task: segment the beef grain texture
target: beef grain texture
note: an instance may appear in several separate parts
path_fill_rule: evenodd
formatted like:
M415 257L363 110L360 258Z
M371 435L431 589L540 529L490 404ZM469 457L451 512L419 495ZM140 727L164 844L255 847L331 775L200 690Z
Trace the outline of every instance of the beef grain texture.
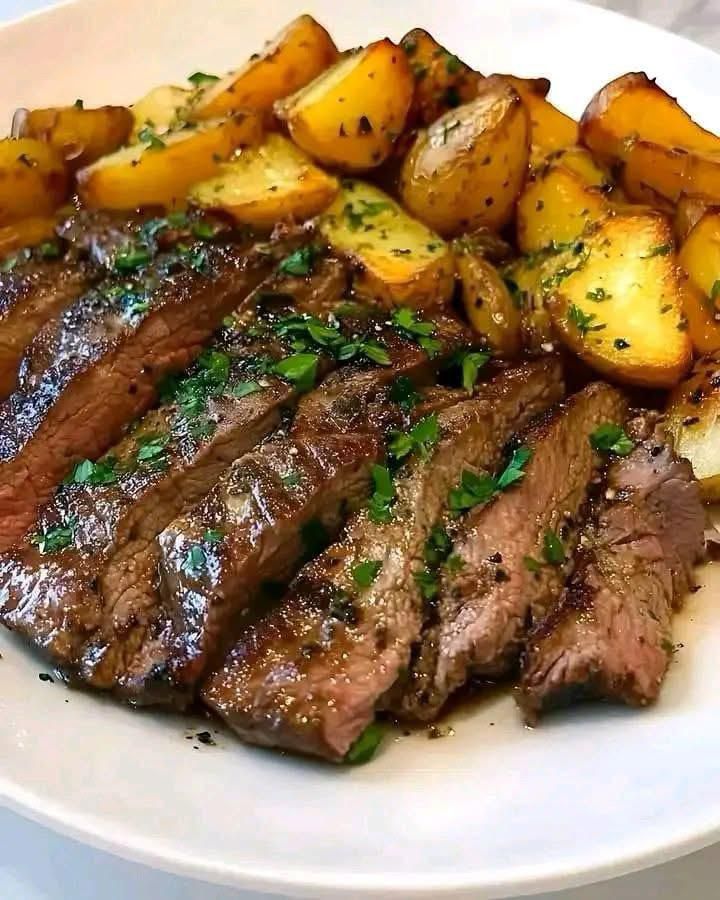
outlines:
M563 390L558 361L550 359L518 368L481 387L476 398L462 402L438 414L441 436L428 459L412 459L395 479L397 494L390 523L376 523L364 509L350 520L342 539L302 569L280 606L263 619L247 627L221 667L206 683L201 696L242 738L257 744L282 747L339 762L374 716L376 708L410 660L410 650L422 626L422 601L413 573L422 566L423 547L432 526L445 508L448 493L467 466L494 469L514 428L558 400ZM355 567L370 560L379 567L370 584L358 584L353 575Z
M213 246L202 249L205 261L201 271L189 264L176 265L173 257L159 257L146 273L131 284L131 292L142 298L140 307L127 306L128 289L121 285L88 292L38 334L27 357L26 390L15 392L0 408L0 546L0 553L14 544L31 524L38 509L78 459L96 459L118 440L127 424L146 410L156 397L156 383L167 373L184 369L201 350L203 343L237 305L271 272L285 249L279 246L253 247L244 252Z
M530 723L545 710L585 698L602 698L641 707L656 701L668 667L672 645L671 616L692 583L692 569L702 553L705 516L698 485L687 462L677 460L665 434L651 416L636 422L632 430L641 441L629 457L616 460L609 466L606 497L600 501L583 534L573 576L554 609L529 637L517 699Z
M402 716L426 721L435 718L450 695L465 683L471 674L492 679L506 675L516 662L530 621L544 614L562 589L563 566L543 564L543 544L547 531L561 536L566 547L571 547L577 531L576 523L588 496L588 490L601 465L601 459L592 449L589 437L598 426L608 422L624 422L627 406L620 392L596 382L533 425L517 441L533 450L522 481L484 506L476 506L460 522L453 549L458 567L443 572L438 600L429 611L422 639L415 651L407 686L401 701L394 704ZM528 558L537 561L533 571L528 570Z

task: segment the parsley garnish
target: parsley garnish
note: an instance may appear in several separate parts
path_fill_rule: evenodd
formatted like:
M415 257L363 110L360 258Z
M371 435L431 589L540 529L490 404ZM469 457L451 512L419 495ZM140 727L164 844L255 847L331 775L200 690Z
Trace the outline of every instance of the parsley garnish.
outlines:
M104 461L94 462L88 459L83 460L77 463L74 468L66 483L77 484L104 485L115 483L118 479L115 469L116 461L111 457L107 457Z
M545 560L549 565L558 566L562 565L566 559L564 547L561 540L554 531L547 529L544 534L543 539L543 556Z
M201 71L197 71L188 76L188 81L196 87L198 87L204 84L215 82L219 80L219 76L213 74L209 74Z
M574 324L582 336L591 331L595 330L599 327L591 324L598 317L594 314L586 314L577 304L572 304L568 310L567 317L568 321Z
M382 567L382 562L374 560L366 560L359 563L352 568L352 577L355 584L360 588L366 588L370 587L377 577Z
M383 212L392 208L392 203L385 201L373 201L359 200L346 203L343 209L343 214L351 231L356 231L365 226L365 218L369 218L377 216Z
M389 393L389 397L391 401L399 404L402 409L409 411L413 409L421 399L421 395L417 391L413 382L407 376L398 376L391 386Z
M462 374L462 383L463 387L468 393L472 393L478 379L480 369L486 365L492 355L488 352L474 351L463 351L459 357Z
M591 435L589 439L592 447L598 452L611 453L620 456L626 456L630 454L634 448L633 443L621 426L611 423L607 423L598 427Z
M525 477L524 469L532 456L532 451L529 447L521 446L514 451L508 464L497 480L499 490L504 490Z
M417 422L409 432L396 432L389 443L388 454L400 461L414 452L425 459L429 454L430 450L437 444L440 436L440 429L437 414L433 413Z
M296 276L306 276L312 272L315 260L319 254L318 249L312 245L307 245L296 250L282 261L278 267L278 272L282 274Z
M647 255L641 257L641 259L651 259L656 257L669 255L673 250L673 245L669 243L652 247L649 251Z
M40 244L37 248L37 252L42 259L55 259L60 257L62 252L59 244L55 241L48 241Z
M315 383L318 367L319 357L312 353L297 353L275 363L273 367L274 373L294 384L295 388L301 393L311 390Z
M152 255L148 247L138 245L132 245L117 254L114 260L114 269L121 273L134 272L148 265L151 260Z
M371 340L357 340L344 343L338 352L337 357L339 361L349 361L359 356L363 356L379 365L387 366L391 365L391 360L387 351L379 342Z
M424 553L424 560L429 567L439 567L448 557L452 548L452 541L449 534L445 528L441 526L434 526L425 544Z
M347 764L354 765L364 764L370 761L375 754L384 737L384 728L378 723L374 722L367 726L360 736L354 742L346 754L343 761Z
M155 468L164 467L167 463L165 451L169 441L169 435L146 434L137 439L137 443L138 449L136 455L136 459L138 463L147 463Z
M426 568L424 569L413 571L413 577L420 590L421 595L424 600L432 600L439 594L439 579L437 571Z
M593 290L587 292L586 299L590 300L594 302L602 302L607 300L612 299L612 294L607 293L604 288L600 287Z
M406 307L400 307L393 312L391 320L393 325L404 337L414 341L424 350L430 358L436 357L442 348L441 342L433 337L435 333L435 323L418 319L415 311Z
M202 547L195 545L189 549L182 564L182 568L185 573L192 577L199 575L206 566L206 556Z
M532 454L532 450L524 445L515 450L508 464L497 478L486 474L478 475L468 470L463 471L461 478L460 486L450 491L449 498L449 505L451 512L457 515L478 505L486 503L497 494L505 490L525 477L524 469Z
M148 149L164 149L166 145L164 141L159 137L149 125L147 125L139 131L137 136L139 141L142 143L147 144Z
M57 552L66 548L72 544L74 537L74 528L77 523L75 517L67 520L64 524L45 529L35 534L30 538L30 542L34 545L38 547L39 552L43 554L49 554Z
M448 557L445 563L445 568L448 573L453 575L459 573L464 568L465 564L464 560L458 554L452 553Z
M286 487L292 487L297 486L300 482L300 478L297 472L289 472L281 476L281 480L282 484Z
M537 574L541 572L543 567L541 562L530 556L523 556L523 564L526 569L533 574Z
M223 532L217 529L207 529L203 535L203 540L210 544L215 544L219 543L223 540L224 536Z
M244 397L262 390L262 386L256 381L242 381L232 386L230 393L231 393L233 397L240 398Z
M369 501L369 515L371 520L378 524L387 524L393 519L392 505L396 497L396 490L390 472L386 467L374 464L371 470L374 486L374 491Z

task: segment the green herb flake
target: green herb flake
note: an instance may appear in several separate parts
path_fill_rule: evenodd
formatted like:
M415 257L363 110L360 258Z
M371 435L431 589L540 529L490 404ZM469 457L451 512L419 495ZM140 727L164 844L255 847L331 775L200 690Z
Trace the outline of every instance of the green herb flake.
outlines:
M418 421L408 432L396 432L389 443L388 454L398 461L402 460L412 453L417 453L421 458L426 458L439 439L440 435L438 416L434 413Z
M597 327L591 324L597 319L596 314L586 314L577 304L571 304L568 310L567 320L575 326L582 336L586 335L590 331Z
M112 484L118 481L118 476L115 470L116 461L112 457L107 457L104 461L94 462L88 459L83 460L76 464L66 483L75 484L104 485Z
M43 259L56 259L60 257L62 252L59 243L55 241L48 241L40 244L37 248L38 255Z
M219 80L219 76L207 73L201 71L197 71L188 76L188 81L196 87L206 84L215 82Z
M280 263L277 270L281 274L295 276L306 276L311 274L316 259L319 255L319 251L314 245L310 244L300 248L293 252Z
M424 350L430 358L436 357L442 348L441 342L434 338L435 328L435 323L418 319L415 311L406 307L400 307L393 312L391 320L393 326L400 332L402 336L415 342Z
M590 439L591 446L597 451L603 453L610 453L623 457L627 456L633 451L634 447L633 443L621 426L613 423L607 423L600 426L591 434Z
M543 541L543 557L548 564L554 566L560 566L566 561L565 550L562 542L554 531L548 529L544 532Z
M464 470L462 474L459 487L455 488L450 491L448 502L450 510L453 514L458 515L479 505L486 503L498 493L497 481L491 476L486 474L478 475L468 470Z
M528 446L521 446L515 449L506 467L497 480L498 489L502 491L521 480L525 477L525 467L532 456L533 452Z
M300 478L298 472L291 471L281 476L281 480L282 484L286 487L294 487L300 484Z
M258 392L262 390L262 386L256 381L241 381L232 386L230 393L236 398L241 398Z
M600 287L587 292L586 299L595 302L603 302L612 299L612 294L606 292L604 288Z
M161 435L149 434L138 438L137 443L138 449L136 455L136 459L138 463L148 463L154 465L162 465L166 462L165 451L169 441L169 435Z
M462 374L462 386L470 395L473 391L478 379L480 370L485 366L491 357L491 353L479 351L465 351L460 354L460 362Z
M66 548L71 545L74 539L74 530L77 521L73 518L67 520L64 524L45 529L31 536L30 542L37 547L40 553L45 554L50 554L58 552Z
M390 387L389 397L392 402L397 403L404 411L411 411L417 404L421 400L421 396L416 389L414 383L406 376L398 376Z
M424 560L428 567L432 567L436 568L446 560L452 549L452 541L450 536L446 529L442 526L437 525L433 527L425 544L424 551Z
M358 588L369 588L376 579L382 567L382 562L374 560L366 560L359 563L352 568L352 577L355 584Z
M182 570L191 577L195 577L202 573L206 566L206 554L201 546L195 545L189 549L182 563Z
M439 592L439 579L437 571L426 569L417 570L413 572L413 577L420 591L422 598L428 602L436 598Z
M114 260L114 269L120 273L125 273L134 272L148 265L151 260L152 255L148 247L139 245L135 245L126 248L117 254Z
M142 143L147 145L148 149L157 150L165 149L166 144L154 131L149 125L147 125L139 131L137 135L139 141Z
M374 487L374 491L370 498L368 506L370 519L377 524L386 524L393 520L392 506L396 496L396 490L388 467L373 464L371 471Z
M658 245L651 248L646 255L640 258L646 260L661 256L668 256L674 249L672 244L668 243L666 244Z
M373 722L365 728L362 733L351 746L344 758L344 763L351 765L359 765L367 763L373 758L382 742L385 732L383 727L379 723Z
M367 201L361 199L346 203L343 209L343 215L347 222L348 226L351 231L357 231L366 226L365 219L375 217L388 210L393 208L391 203L387 201Z
M273 367L274 373L291 382L300 393L310 391L315 383L318 368L319 358L315 353L297 353L275 363Z
M531 572L533 574L539 574L542 570L543 566L541 562L534 558L530 556L523 556L523 564L527 571Z
M710 293L710 299L714 304L720 297L720 280L716 280L713 284Z
M203 535L203 540L210 544L217 544L221 542L224 538L224 534L221 530L215 529L207 529Z

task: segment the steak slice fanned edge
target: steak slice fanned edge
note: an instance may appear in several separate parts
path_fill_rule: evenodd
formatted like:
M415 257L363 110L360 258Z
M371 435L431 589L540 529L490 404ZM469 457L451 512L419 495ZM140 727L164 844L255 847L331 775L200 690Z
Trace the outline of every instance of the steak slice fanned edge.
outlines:
M630 455L610 463L605 497L600 500L583 534L574 573L556 606L529 636L517 698L529 722L534 722L543 711L582 699L605 699L645 707L657 699L672 653L672 613L692 584L692 569L702 556L705 519L699 488L688 463L677 459L661 426L652 414L636 421L629 431L639 442Z
M624 422L627 406L622 394L603 384L592 384L529 427L517 440L532 453L521 481L514 489L497 494L487 505L479 504L463 519L452 549L454 565L444 567L439 590L421 644L417 648L403 698L396 706L403 716L425 720L434 719L451 694L466 683L471 675L494 679L506 675L517 661L526 631L533 618L542 615L561 591L565 563L592 480L597 477L602 461L590 444L590 435L605 422Z
M3 522L0 551L7 549L23 535L34 519L35 513L76 461L85 458L96 459L119 439L125 426L149 407L155 399L157 382L166 374L183 369L196 357L215 328L274 268L287 249L282 243L249 247L246 252L216 246L198 247L161 257L140 276L87 293L37 335L27 363L37 374L28 373L28 390L15 392L0 408L0 518Z
M433 448L415 456L397 476L393 488L381 478L370 506L351 519L341 540L303 568L276 611L246 628L220 668L207 682L200 695L244 739L261 745L278 746L339 761L375 715L376 708L409 662L411 649L422 627L422 600L414 578L430 529L443 512L449 492L465 467L494 468L502 455L502 447L517 427L558 400L563 391L559 362L550 359L518 368L481 387L476 398L462 402L438 414L439 438Z

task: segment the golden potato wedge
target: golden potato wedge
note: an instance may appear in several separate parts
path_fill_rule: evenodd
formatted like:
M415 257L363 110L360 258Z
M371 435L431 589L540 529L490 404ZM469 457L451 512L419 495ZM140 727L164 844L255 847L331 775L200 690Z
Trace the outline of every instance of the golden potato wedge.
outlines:
M529 125L526 110L518 94L508 82L489 77L482 82L476 99L444 115L419 135L403 165L399 186L400 196L411 213L444 236L452 236L483 225L498 230L510 221L527 173L529 153Z
M154 205L172 207L184 204L187 192L191 185L217 174L221 163L227 160L237 148L258 143L262 134L261 120L258 113L239 113L227 119L203 123L194 128L168 134L161 138L152 135L150 143L131 145L103 158L77 173L78 190L82 200L91 208L128 209Z
M203 86L189 114L191 120L202 120L220 117L239 110L250 109L266 113L271 111L275 102L296 92L308 84L339 59L339 53L329 33L311 15L301 15L285 27L266 47L260 54L254 54L244 66L221 79Z
M628 148L637 138L668 148L681 148L707 154L720 153L720 138L695 123L676 101L643 73L629 73L612 81L594 96L582 117L580 125L580 140L598 156L610 162L625 159Z
M536 251L554 242L558 244L573 241L583 234L590 224L598 221L608 214L612 208L603 185L589 184L580 175L561 164L551 164L544 168L536 170L530 177L519 199L517 209L517 244L524 253Z
M498 356L515 357L521 350L521 314L517 294L511 293L498 270L478 252L473 252L466 241L460 240L453 243L456 259L456 270L460 280L463 304L472 328L485 338L487 344Z
M524 97L526 93L530 93L541 98L546 98L551 88L551 84L550 80L544 77L526 78L508 74L497 73L497 76L509 81L521 96Z
M116 150L128 141L133 125L133 117L129 108L118 106L106 106L94 109L86 109L79 105L74 106L31 110L27 115L22 126L21 136L41 140L53 147L69 168L74 170L83 167Z
M320 162L349 171L368 170L378 166L389 156L396 138L402 132L413 95L414 81L406 55L387 38L360 50L344 54L341 60L306 87L290 97L275 104L276 115L285 122L295 143Z
M183 123L186 109L194 95L194 91L174 85L162 85L155 88L131 106L131 111L134 119L132 134L130 139L132 143L136 143L140 140L139 135L144 129L149 128L160 136Z
M704 498L709 501L720 501L720 355L715 353L697 362L689 378L678 385L669 400L667 412L667 425L674 439L675 451L682 457L688 459L699 482Z
M477 97L478 86L483 77L440 44L425 30L418 28L409 32L401 39L400 46L408 57L415 81L414 95L407 123L413 126L428 126L445 112Z
M541 284L554 325L565 344L595 369L617 381L647 387L672 387L684 376L692 361L692 347L683 313L683 277L676 258L672 228L666 217L658 213L612 215L606 218L580 244L545 262Z
M707 200L699 197L688 195L683 195L679 200L675 211L674 222L674 229L676 238L681 244L685 242L690 233L709 209L711 208Z
M355 180L346 180L332 205L319 219L318 227L332 248L347 257L357 265L355 288L359 293L380 300L389 306L404 305L420 308L437 307L448 303L454 290L454 261L448 244L423 224L413 219L390 197L374 186Z
M55 238L58 221L53 217L33 217L17 221L0 227L0 259L24 248L30 248Z
M554 245L544 250L523 256L504 267L501 271L501 276L520 312L521 324L521 345L531 353L542 353L553 349L555 335L550 315L545 302L545 295L542 289L543 264L551 255L555 255L556 249Z
M530 167L541 166L549 153L579 144L579 127L576 121L559 110L545 99L545 95L526 79L519 79L512 76L502 76L511 83L520 95L527 109L530 120L531 146Z
M720 210L710 208L690 232L680 251L679 263L689 277L690 283L685 295L685 311L688 321L688 330L696 350L701 354L709 353L720 349Z
M45 216L61 205L68 195L68 175L64 162L53 147L43 141L32 138L7 138L0 141L0 226L27 218Z
M589 186L599 188L609 192L614 186L613 179L608 169L600 164L587 149L579 146L571 146L551 152L546 158L546 164L551 165L561 165L578 176Z
M242 151L234 161L222 165L217 175L194 186L189 195L191 202L200 207L223 211L230 214L237 222L259 228L271 228L278 222L284 220L303 220L316 215L328 207L339 190L338 180L317 167L307 155L286 138L276 134L268 134L262 144Z
M633 201L651 203L672 209L684 193L706 198L709 203L720 203L720 154L712 156L678 147L667 147L649 141L637 139L629 143L624 152L622 171L620 182L627 196Z

